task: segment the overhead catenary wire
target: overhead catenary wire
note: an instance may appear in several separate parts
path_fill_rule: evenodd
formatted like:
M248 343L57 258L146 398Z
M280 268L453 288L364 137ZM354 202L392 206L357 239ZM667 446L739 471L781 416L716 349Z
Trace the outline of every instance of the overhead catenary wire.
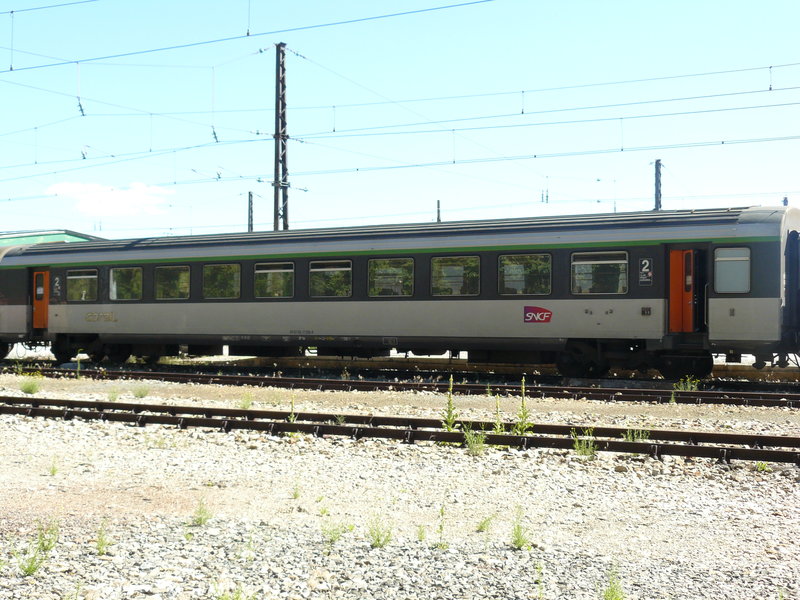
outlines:
M466 2L370 16L294 27L284 28L268 31L231 36L209 40L205 40L161 47L123 52L99 56L77 58L64 61L0 70L0 74L14 72L35 70L51 68L73 64L77 62L86 63L110 60L114 59L193 48L229 42L251 38L348 25L366 22L452 9L493 2L496 0L471 0Z
M345 137L345 134L374 131L378 130L438 124L442 125L463 122L491 119L529 117L535 115L629 107L636 106L676 102L682 102L734 97L746 95L800 90L800 86L791 86L772 90L760 89L691 96L665 98L615 103L546 109L535 111L529 111L522 115L517 112L463 117L430 121L393 124L349 129L339 129L335 135L331 132L315 132L304 134L300 134L294 137L309 139L313 137ZM617 115L611 119L628 118L635 118L631 116ZM691 114L693 111L686 111L682 114ZM698 109L698 113L703 112L703 109ZM710 113L713 109L707 109ZM721 111L726 109L717 109Z
M0 11L0 15L12 14L29 12L52 9L96 2L101 0L75 0L70 2L41 6L18 9L4 11Z

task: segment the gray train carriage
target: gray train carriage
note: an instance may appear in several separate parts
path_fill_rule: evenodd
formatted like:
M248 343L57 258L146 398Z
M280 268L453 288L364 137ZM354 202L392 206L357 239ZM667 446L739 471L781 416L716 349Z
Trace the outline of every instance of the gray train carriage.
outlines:
M228 344L231 355L292 356L312 346L322 355L379 356L393 349L423 354L466 350L473 362L553 363L567 376L600 376L611 368L658 369L668 378L708 375L712 367L712 354L725 354L730 361L744 353L756 355L756 366L785 363L798 348L799 210L781 207L649 212L403 225L29 245L0 249L0 343L49 343L60 362L82 350L95 359L169 355L188 345L190 353L211 353Z

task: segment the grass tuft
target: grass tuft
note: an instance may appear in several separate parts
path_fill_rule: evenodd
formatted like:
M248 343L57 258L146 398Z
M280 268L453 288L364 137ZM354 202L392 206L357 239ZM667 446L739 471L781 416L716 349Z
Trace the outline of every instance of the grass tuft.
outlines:
M325 541L329 546L331 546L340 540L343 535L354 530L354 526L355 525L337 522L329 522L327 521L322 524L321 529L322 534Z
M25 394L31 395L35 394L41 390L42 385L40 380L36 378L31 377L27 377L20 383L19 390Z
M98 528L97 534L95 542L95 547L99 556L103 556L107 554L109 548L113 543L108 535L107 526L107 521L103 520Z
M464 437L468 455L474 457L482 455L484 453L486 446L485 442L486 438L486 434L481 431L473 431L471 427L465 427L464 432Z
M512 433L516 435L524 436L533 427L533 423L531 421L531 413L527 406L527 403L525 387L525 377L523 376L521 383L521 395L520 408L517 414L517 420L513 428Z
M198 503L190 521L189 525L195 527L199 527L204 525L210 521L213 515L205 503L205 502L202 498Z
M628 429L623 435L624 440L630 442L634 442L645 441L650 439L650 433L648 430Z
M254 400L254 395L250 392L245 392L240 399L238 403L239 408L244 410L248 410L252 407Z
M486 517L479 522L475 530L479 533L489 533L492 523L496 516L497 515L493 514L487 517Z
M524 514L522 507L518 505L516 506L514 520L512 521L511 538L511 544L514 549L519 550L529 550L532 546L529 536L528 528L523 524Z
M602 596L603 600L624 600L625 596L622 588L621 581L617 572L616 569L611 569L608 574L608 584L604 590Z
M593 428L585 428L579 435L575 429L571 429L571 436L573 440L573 448L578 455L592 459L596 457L597 449L597 445L593 436Z
M455 409L453 395L453 378L450 374L446 406L442 414L442 426L445 431L450 432L456 431L458 427L457 423L459 416Z
M393 535L392 527L390 523L383 521L381 517L376 515L376 516L372 518L368 525L367 533L371 548L382 548L389 544L392 539Z

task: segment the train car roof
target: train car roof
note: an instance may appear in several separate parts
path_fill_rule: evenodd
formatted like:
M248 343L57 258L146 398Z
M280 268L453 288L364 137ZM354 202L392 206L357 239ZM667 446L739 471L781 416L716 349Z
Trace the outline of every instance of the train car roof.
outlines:
M286 250L293 253L312 246L345 249L415 248L428 245L432 248L442 248L451 245L483 244L487 239L531 239L533 235L545 243L554 239L569 240L568 234L573 232L588 240L601 236L608 241L670 239L701 236L711 238L728 235L747 224L757 226L761 235L777 235L778 228L789 208L782 207L742 207L738 208L634 212L504 219L362 226L336 228L162 237L114 240L73 241L69 243L44 243L8 249L3 258L4 264L34 264L50 261L57 263L88 260L111 260L112 256L122 253L128 258L159 254L168 257L213 255L216 249L226 249L219 256L232 256L250 253L256 247ZM675 235L682 227L692 235Z

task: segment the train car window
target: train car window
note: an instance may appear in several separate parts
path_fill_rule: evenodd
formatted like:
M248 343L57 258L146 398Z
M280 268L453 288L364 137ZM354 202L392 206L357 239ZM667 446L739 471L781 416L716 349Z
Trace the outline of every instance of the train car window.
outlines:
M391 259L372 259L368 261L368 293L370 297L387 296L413 296L414 263L412 258L393 258Z
M573 294L626 294L628 290L628 257L627 252L587 252L572 254L571 271L571 290Z
M262 263L255 265L254 272L254 294L256 298L285 298L292 297L294 293L294 263Z
M96 301L98 290L98 273L96 269L84 269L82 270L67 270L66 279L67 301L81 302Z
M112 300L140 300L142 297L142 268L138 267L124 268L111 268L109 282L109 298Z
M714 288L717 293L750 293L750 248L744 247L737 248L716 248L714 255Z
M208 299L232 299L239 298L241 287L240 283L241 277L241 268L239 264L232 263L228 264L203 265L203 298Z
M502 295L545 295L551 293L551 256L547 254L531 254L527 255L508 255L499 257L498 266L498 293Z
M176 300L189 298L190 284L190 268L186 266L155 267L155 298L158 300Z
M431 288L433 296L471 296L479 294L480 286L480 261L478 256L462 256L458 257L436 257L431 259Z
M309 284L311 297L348 297L352 295L352 263L348 260L343 261L312 261L309 266Z

